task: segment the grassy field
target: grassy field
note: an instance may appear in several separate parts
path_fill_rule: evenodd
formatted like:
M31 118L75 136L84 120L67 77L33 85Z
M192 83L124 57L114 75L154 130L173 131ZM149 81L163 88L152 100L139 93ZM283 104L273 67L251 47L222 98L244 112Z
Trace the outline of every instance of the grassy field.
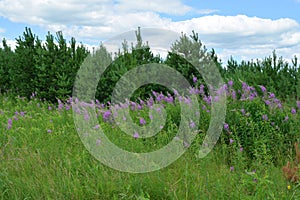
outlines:
M20 98L12 99L2 95L0 104L0 199L119 199L232 199L300 199L300 193L299 184L290 182L283 177L282 167L288 161L293 159L293 148L288 149L283 153L278 153L277 159L267 157L270 153L266 147L266 152L258 148L262 156L251 157L250 151L237 133L241 131L244 121L238 121L234 124L235 120L234 116L238 114L241 105L248 108L251 115L250 108L257 111L256 105L261 105L261 99L247 105L241 101L231 101L228 110L230 119L227 119L232 135L228 136L225 130L218 143L209 155L201 159L196 156L203 137L200 133L185 154L169 166L158 171L141 174L119 172L104 165L93 157L85 148L75 129L72 112L68 104L55 105L44 103L34 97L29 101ZM159 136L147 143L143 140L122 136L119 129L112 124L107 122L99 115L99 122L111 140L126 149L139 152L149 150L155 146L159 147L169 142L168 137L172 136L176 126L173 118L168 118L166 126L162 130ZM287 129L291 132L299 130L299 123L293 123L299 119L299 111L295 114L288 113L290 122L296 129ZM203 116L200 127L205 126L209 117L209 111L201 108L201 116ZM253 128L266 128L273 131L271 125L255 124L249 128L254 131L261 130ZM133 112L133 116L146 116L147 109ZM176 112L177 107L173 105L166 106L168 112ZM267 111L270 119L272 112L278 117L275 111ZM238 111L234 115L230 113L235 107ZM285 133L282 129L273 129L280 133ZM275 141L275 144L281 145L281 141ZM286 105L285 110L289 110L292 108ZM265 123L259 115L260 123ZM249 117L240 119L250 120ZM250 124L249 120L244 122ZM261 143L265 144L261 138ZM249 130L244 127L245 131Z

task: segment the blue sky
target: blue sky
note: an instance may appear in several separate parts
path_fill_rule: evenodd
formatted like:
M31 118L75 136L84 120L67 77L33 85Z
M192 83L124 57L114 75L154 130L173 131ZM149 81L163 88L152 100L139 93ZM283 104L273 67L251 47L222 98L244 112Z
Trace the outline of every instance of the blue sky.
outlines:
M61 30L67 38L74 37L88 46L97 46L100 42L118 34L135 29L139 26L147 28L161 28L189 34L194 30L199 33L201 41L210 49L215 48L219 56L224 62L231 56L235 58L248 60L258 58L262 58L271 54L273 50L286 59L290 59L295 55L300 56L300 0L265 0L261 1L255 0L228 0L224 1L216 0L140 0L136 1L128 0L88 0L84 1L78 0L67 0L63 1L51 0L1 0L0 5L0 38L5 37L11 46L15 45L15 38L21 35L26 26L32 28L33 32L38 35L43 41L47 32L54 33Z

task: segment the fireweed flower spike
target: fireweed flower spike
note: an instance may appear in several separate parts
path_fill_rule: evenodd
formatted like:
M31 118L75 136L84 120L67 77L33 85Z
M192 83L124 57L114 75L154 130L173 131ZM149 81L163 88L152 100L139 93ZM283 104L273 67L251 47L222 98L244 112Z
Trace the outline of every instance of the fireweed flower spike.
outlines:
M262 116L262 118L265 122L266 121L268 120L268 116L266 114Z
M300 109L300 101L295 102L297 103L297 108Z
M196 83L198 81L197 77L194 76L193 78L193 82Z
M195 124L193 121L190 121L190 128L195 128L196 125Z
M270 93L269 98L275 98L275 94L274 93Z
M141 117L140 120L140 125L145 125L146 124L146 120L145 122L144 118Z
M7 129L10 129L12 126L12 119L8 119L8 122Z
M111 116L111 112L109 111L105 111L103 115L103 119L106 121L108 121L109 120Z
M260 87L262 92L265 93L267 91L265 87L263 86L258 86Z
M226 123L225 122L223 126L225 131L229 131L229 125Z
M137 139L139 138L139 135L136 131L133 136L136 140Z

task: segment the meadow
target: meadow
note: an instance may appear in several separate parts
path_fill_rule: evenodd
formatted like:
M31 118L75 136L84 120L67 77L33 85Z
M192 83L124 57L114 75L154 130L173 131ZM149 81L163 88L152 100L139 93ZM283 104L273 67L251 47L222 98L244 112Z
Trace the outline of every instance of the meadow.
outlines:
M275 93L270 92L263 86L253 87L244 82L238 83L229 80L224 87L227 94L227 113L221 136L213 150L205 158L198 158L198 149L202 143L210 119L211 97L202 91L203 86L195 87L192 91L197 94L200 105L200 123L196 128L198 132L196 138L181 157L170 165L157 171L139 174L122 172L107 167L93 157L83 145L74 125L71 101L52 103L38 99L34 94L28 99L21 97L13 98L7 95L1 95L0 114L0 199L132 199L262 199L300 199L299 183L285 176L282 169L288 161L294 163L296 153L294 147L300 135L300 101L289 101L283 102L277 98ZM110 105L95 102L99 124L109 139L122 148L136 152L146 152L159 148L168 143L178 129L180 104L180 98L174 99L169 96L157 93L153 93L152 97L144 101L128 102L131 117L139 127L151 122L149 111L153 102L163 106L167 114L166 122L159 133L154 138L142 139L137 135L128 136L123 134L114 121ZM237 84L242 86L238 91L233 88ZM295 178L298 172L294 172Z

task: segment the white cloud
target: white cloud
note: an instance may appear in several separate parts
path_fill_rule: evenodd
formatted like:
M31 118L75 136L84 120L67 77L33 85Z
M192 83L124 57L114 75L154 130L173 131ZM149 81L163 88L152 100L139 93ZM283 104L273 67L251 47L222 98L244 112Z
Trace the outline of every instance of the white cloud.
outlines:
M257 34L268 34L276 32L280 32L288 30L292 28L298 28L299 24L294 20L284 18L276 20L257 18L259 17L249 17L245 15L229 16L224 16L214 15L212 16L207 16L196 18L189 20L177 22L173 23L174 28L179 29L186 31L190 30L192 26L196 30L197 30L204 34L212 34L227 33L244 36L249 36Z
M14 50L17 44L15 40L12 40L6 39L6 42L9 47L13 50ZM0 36L1 41L0 42L0 48L3 48L3 43L2 42L4 37L2 37Z
M187 13L188 12L193 10L192 8L188 6L183 4L181 1L177 0L163 0L165 1L157 0L150 0L152 1L146 0L131 1L125 0L118 0L116 6L115 5L116 10L126 12L134 12L149 11L168 14L183 15Z
M222 59L229 58L230 55L237 57L248 59L270 55L274 49L285 57L292 58L295 53L300 51L300 27L299 23L292 19L284 18L274 20L255 17L249 17L245 15L228 16L212 15L204 16L182 21L173 21L169 18L164 18L159 14L176 15L184 15L190 13L205 15L218 12L218 10L208 9L203 9L197 10L186 5L180 0L154 0L150 1L146 0L133 1L127 0L88 0L84 1L80 0L67 0L63 1L51 0L0 0L0 16L3 16L15 22L22 22L31 25L38 25L52 32L62 30L65 36L73 36L79 41L97 45L102 41L111 37L130 30L134 30L139 26L143 28L160 28L172 30L178 33L183 32L190 34L192 30L198 32L201 40L209 49L212 48L220 49L219 54ZM165 45L166 37L154 39ZM151 47L151 37L148 39ZM142 35L145 40L148 36Z
M196 13L203 15L205 15L219 12L219 10L215 9L199 9L201 10L196 10Z

